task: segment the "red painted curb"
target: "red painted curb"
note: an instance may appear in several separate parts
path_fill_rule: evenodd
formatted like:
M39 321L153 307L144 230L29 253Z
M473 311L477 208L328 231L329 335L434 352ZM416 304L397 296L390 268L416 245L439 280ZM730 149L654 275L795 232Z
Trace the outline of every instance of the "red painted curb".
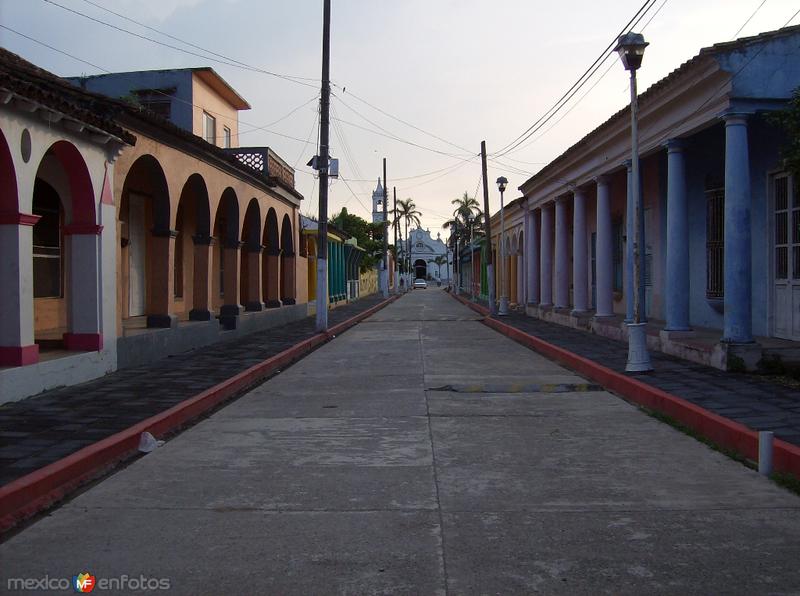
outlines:
M667 415L720 446L738 453L751 460L758 460L758 436L757 432L741 424L721 416L676 396L594 362L495 319L488 317L489 309L454 294L454 298L479 313L485 315L484 324L520 343L574 370L584 376L642 406ZM776 472L788 472L800 478L800 447L779 439L774 440L773 467Z
M0 532L4 532L29 517L45 509L88 481L96 477L137 452L141 432L149 432L157 437L177 429L233 396L245 388L293 362L327 341L334 335L341 333L388 305L400 296L396 295L329 329L327 333L319 333L166 410L122 431L86 447L64 458L0 487Z

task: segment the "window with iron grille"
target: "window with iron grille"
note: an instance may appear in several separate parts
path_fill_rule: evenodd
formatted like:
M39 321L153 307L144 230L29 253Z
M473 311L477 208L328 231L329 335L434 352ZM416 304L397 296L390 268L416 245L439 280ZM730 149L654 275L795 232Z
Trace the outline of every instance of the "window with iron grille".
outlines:
M720 188L707 191L706 253L707 269L706 297L712 299L720 299L724 297L724 206L725 200L724 189Z
M63 250L63 215L59 195L51 186L37 179L35 183L32 207L33 214L40 217L39 221L33 226L33 289L35 298L58 298L63 296L62 285L63 266L62 262Z
M622 221L618 220L612 224L613 250L613 292L623 292L623 265L624 243L623 231L624 229Z

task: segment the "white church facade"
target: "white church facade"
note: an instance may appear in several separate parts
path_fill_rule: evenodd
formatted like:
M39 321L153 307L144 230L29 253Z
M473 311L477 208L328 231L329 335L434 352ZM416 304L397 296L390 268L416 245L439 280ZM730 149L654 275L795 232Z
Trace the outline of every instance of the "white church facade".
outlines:
M410 259L413 275L412 279L420 278L448 283L453 275L453 257L438 232L436 239L432 238L430 230L417 229L409 231L409 238L403 241L399 250L401 259L404 253L410 253ZM378 179L377 186L372 195L372 223L384 222L383 200L385 200L384 189L380 179ZM391 210L387 204L387 212ZM438 257L440 264L436 263Z

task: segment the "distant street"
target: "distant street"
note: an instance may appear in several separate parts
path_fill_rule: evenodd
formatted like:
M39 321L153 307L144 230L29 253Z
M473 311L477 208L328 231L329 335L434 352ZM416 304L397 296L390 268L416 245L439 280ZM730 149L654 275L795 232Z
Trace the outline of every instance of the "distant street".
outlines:
M479 323L479 316L435 287L415 290L168 443L102 481L0 545L0 593L6 590L9 578L69 578L86 570L99 579L129 577L167 580L173 594L647 594L785 594L800 591L800 499L766 479Z

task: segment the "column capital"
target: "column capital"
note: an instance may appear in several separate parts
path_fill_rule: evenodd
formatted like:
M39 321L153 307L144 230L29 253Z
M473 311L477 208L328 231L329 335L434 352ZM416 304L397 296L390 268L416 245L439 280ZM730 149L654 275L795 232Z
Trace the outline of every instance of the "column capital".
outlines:
M610 184L611 180L611 176L608 174L601 174L594 177L593 180L597 186L606 186Z
M752 114L744 112L726 112L719 117L725 122L725 126L746 126L749 118Z
M192 236L192 238L194 245L206 245L210 246L210 245L214 244L214 238L211 236L203 234L197 234Z
M155 237L176 238L178 235L178 230L170 229L162 229L154 228L152 231L152 235Z
M224 245L223 243L224 248L238 250L245 244L237 239L233 239L231 240L225 240Z
M0 212L0 225L10 225L33 226L38 222L41 216L31 214L27 214L19 212L8 211L6 212Z
M587 193L588 195L587 190L582 187L574 187L572 191L573 197L582 196L585 200Z
M628 172L630 172L632 168L632 160L630 159L628 159L623 162L623 166L625 167Z
M667 149L668 153L674 153L683 152L686 147L686 140L679 138L670 138L662 145Z

